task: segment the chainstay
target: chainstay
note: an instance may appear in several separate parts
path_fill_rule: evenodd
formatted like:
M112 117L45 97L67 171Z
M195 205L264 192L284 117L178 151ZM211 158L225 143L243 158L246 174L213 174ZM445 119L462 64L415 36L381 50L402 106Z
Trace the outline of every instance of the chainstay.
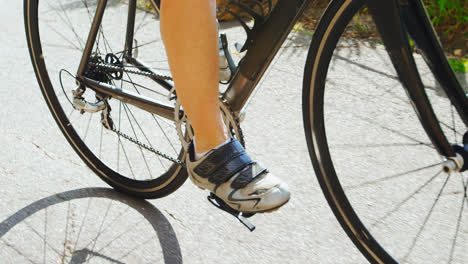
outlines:
M116 133L118 135L135 144L142 148L143 148L151 152L164 158L180 165L185 166L185 163L178 159L173 158L157 150L152 147L140 142L137 140L114 128L114 129L111 130Z
M127 69L123 66L119 66L105 63L89 63L90 66L99 67L107 70L125 72L133 74L165 80L173 80L170 76L159 75L151 72L131 69ZM133 138L122 132L114 128L109 129L114 132L118 135L131 142L153 153L166 159L182 166L186 166L184 162L178 159L169 156L157 150L152 147L138 141L138 140Z
M125 67L104 63L90 63L91 66L100 67L108 70L125 72L129 73L143 76L152 77L164 80L172 80L172 77L169 76L159 75L151 72L138 70L129 69L125 69ZM140 142L137 140L114 128L111 130L118 135L131 142L155 154L180 165L185 166L184 162L178 159L169 156L157 150L152 147ZM237 115L234 115L232 110L228 104L225 104L230 112L234 117L234 121L238 124L240 123ZM241 142L244 142L244 137L242 129L238 126L239 135L238 135Z
M172 80L172 77L163 75L156 74L151 72L138 70L132 69L126 69L125 66L118 66L110 64L104 63L89 63L89 65L97 67L100 67L104 69L115 71L125 72L133 74L151 77L163 80Z

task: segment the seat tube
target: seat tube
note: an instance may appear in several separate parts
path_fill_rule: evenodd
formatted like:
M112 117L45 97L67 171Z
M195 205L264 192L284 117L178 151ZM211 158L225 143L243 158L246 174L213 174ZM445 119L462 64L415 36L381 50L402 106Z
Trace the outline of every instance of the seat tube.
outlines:
M80 64L77 72L77 76L80 80L85 72L93 49L95 41L101 25L104 12L105 8L107 4L107 0L99 0L96 11L90 31L88 37L82 56Z
M134 29L135 25L136 7L137 0L129 0L128 11L126 38L124 55L125 58L131 58L133 54L133 45Z

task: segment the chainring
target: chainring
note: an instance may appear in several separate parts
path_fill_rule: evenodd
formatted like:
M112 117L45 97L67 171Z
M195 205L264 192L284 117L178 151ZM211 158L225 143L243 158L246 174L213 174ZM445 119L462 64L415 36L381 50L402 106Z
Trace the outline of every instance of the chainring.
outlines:
M180 140L185 152L188 152L188 147L192 140L193 140L194 134L192 127L189 120L188 121L187 115L182 112L182 107L179 101L176 98L175 109L174 113L175 115L175 119L176 129ZM230 109L229 105L224 101L220 97L220 108L223 118L224 123L229 133L228 132L230 138L236 138L244 147L245 143L239 120Z

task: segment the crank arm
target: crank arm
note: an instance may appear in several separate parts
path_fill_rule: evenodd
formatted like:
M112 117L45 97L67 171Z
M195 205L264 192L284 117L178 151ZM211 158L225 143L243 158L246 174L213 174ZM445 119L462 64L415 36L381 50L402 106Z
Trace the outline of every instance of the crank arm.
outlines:
M131 91L126 91L117 87L91 79L83 76L83 83L88 87L98 92L116 99L122 102L127 103L154 114L167 119L173 121L175 120L174 115L174 107L162 104L149 97L144 96ZM183 112L181 112L182 115L183 117Z

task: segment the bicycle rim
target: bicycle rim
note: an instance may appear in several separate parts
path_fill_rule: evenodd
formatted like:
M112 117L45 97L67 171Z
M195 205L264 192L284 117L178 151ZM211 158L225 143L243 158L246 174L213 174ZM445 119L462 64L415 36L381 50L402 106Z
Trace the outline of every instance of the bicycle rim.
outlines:
M115 188L131 194L146 198L155 198L164 196L176 190L188 177L183 166L156 154L103 127L100 113L87 113L81 114L71 106L72 90L77 89L74 75L77 70L83 49L97 5L97 1L76 1L70 0L50 1L25 0L25 23L31 56L38 80L47 103L60 128L73 148L91 169L104 180ZM141 143L160 151L175 160L184 160L184 154L173 122L110 98L111 114L116 129ZM137 9L136 17L133 54L147 63L149 67L159 74L166 75L170 73L162 41L160 37L157 15L150 9L144 7ZM128 5L120 1L108 1L103 20L93 51L93 57L105 60L107 55L112 54L123 62L123 56ZM167 104L174 103L168 101L169 91L148 78L123 72L122 79L114 79L110 82L116 86L149 96ZM95 101L95 93L88 88L84 96L90 101ZM125 69L139 70L133 66L124 64Z
M326 197L337 218L348 235L367 259L373 263L461 263L468 258L463 246L468 243L467 229L468 215L467 185L468 179L466 173L445 174L442 170L443 157L439 155L424 131L379 39L361 41L341 36L347 25L355 26L357 20L364 19L365 13L357 13L365 1L334 1L324 17L327 26L317 30L309 54L304 82L304 122L309 149L316 174ZM426 88L426 92L448 140L453 144L460 144L466 128L452 104L435 80L421 57L416 54L416 62Z

